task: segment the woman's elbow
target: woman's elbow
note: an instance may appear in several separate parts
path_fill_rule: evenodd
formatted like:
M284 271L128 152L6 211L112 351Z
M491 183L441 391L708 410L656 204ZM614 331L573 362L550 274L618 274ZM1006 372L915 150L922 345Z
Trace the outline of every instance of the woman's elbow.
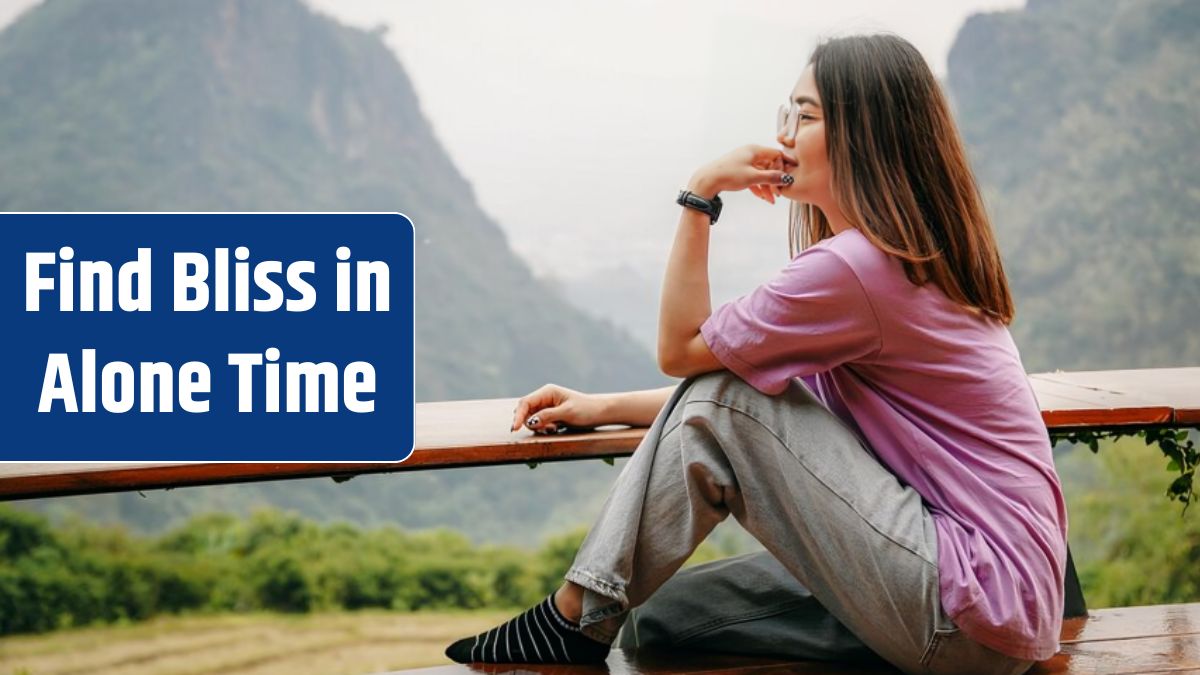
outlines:
M659 343L657 353L657 359L660 370L667 376L682 378L724 368L722 364L711 351L701 335L698 333L689 340L675 343Z
M684 378L694 374L696 364L685 344L682 349L678 346L670 347L659 345L657 353L657 361L661 372L670 377Z
M670 377L685 378L711 371L721 369L721 365L715 362L709 363L702 359L698 359L685 353L680 355L668 355L660 354L658 361L659 367L662 373Z
M678 356L667 350L665 350L660 347L657 354L657 361L660 371L664 374L670 377L684 377L678 373L681 365Z

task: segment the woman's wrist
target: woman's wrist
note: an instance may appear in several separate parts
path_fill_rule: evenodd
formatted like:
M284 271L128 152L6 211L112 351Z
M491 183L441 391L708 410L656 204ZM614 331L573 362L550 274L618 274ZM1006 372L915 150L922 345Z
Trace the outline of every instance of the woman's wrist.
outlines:
M713 180L707 176L700 174L694 174L687 184L687 190L699 196L710 200L714 198L720 191Z
M594 395L597 402L597 426L618 423L614 421L619 413L619 402L618 397L624 395L619 393L603 393Z

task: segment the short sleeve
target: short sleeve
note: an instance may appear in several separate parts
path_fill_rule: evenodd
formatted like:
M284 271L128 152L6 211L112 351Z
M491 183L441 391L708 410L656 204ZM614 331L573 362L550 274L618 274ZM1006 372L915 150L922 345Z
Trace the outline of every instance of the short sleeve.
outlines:
M782 393L792 378L809 376L874 354L883 346L879 323L866 292L854 271L838 254L824 247L814 247L801 252L777 275L748 294L721 306L701 325L700 331L710 350L723 365L763 393L770 395Z

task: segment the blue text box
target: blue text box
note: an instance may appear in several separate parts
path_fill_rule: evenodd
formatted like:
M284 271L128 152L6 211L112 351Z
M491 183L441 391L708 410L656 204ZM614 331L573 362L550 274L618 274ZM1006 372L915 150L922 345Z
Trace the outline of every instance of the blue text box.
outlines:
M414 233L411 221L401 214L237 214L4 214L3 220L3 340L8 376L0 385L1 461L395 462L408 458L413 446L414 376ZM208 304L200 311L181 311L175 306L176 254L184 261L206 258ZM120 307L122 264L136 262L139 248L150 249L150 311L125 311ZM209 373L209 392L190 395L193 409L207 399L208 412L186 412L180 406L180 368L189 361L205 365ZM144 363L167 363L173 370L172 412L160 411L158 394L143 398ZM92 311L84 311L83 261L106 261L112 267L112 311L101 311L104 271L87 276L95 280ZM27 297L28 253L53 254L54 261L37 268L35 285L54 285L37 292L39 310L30 312ZM51 354L66 354L77 412L67 412L60 360L51 368ZM349 311L339 311L339 247L349 248L344 268ZM94 412L84 412L86 371L94 371ZM228 311L217 311L217 276L227 276ZM278 350L278 387L268 378L269 347ZM125 382L130 374L116 361L128 364L133 376L133 407L127 412L114 412L130 402ZM61 310L65 277L73 279L71 311ZM379 311L384 276L378 263L386 263L388 311ZM311 260L311 272L296 266L296 286L288 283L289 266ZM123 269L132 283L148 267L136 264ZM359 303L359 270L371 292ZM199 286L194 283L182 300L198 303ZM144 300L131 291L124 297L130 310ZM278 412L267 412L271 391L278 391ZM85 369L85 350L94 350L95 369ZM249 396L240 396L243 371L249 379ZM229 354L242 354L243 367L229 365ZM288 411L288 391L296 391L296 411ZM247 292L239 294L238 271L244 271ZM71 268L63 267L64 247L71 248ZM367 391L367 365L374 374L373 391ZM247 248L244 267L239 267L238 246ZM237 296L248 299L247 311L238 311ZM223 248L227 275L217 274ZM202 375L191 373L191 388L197 389ZM337 398L327 399L330 383L337 385ZM261 365L248 365L254 355L263 355ZM195 278L198 265L181 268ZM157 410L141 411L145 399ZM47 389L47 369L56 375ZM356 392L347 403L347 385ZM309 401L310 387L321 395ZM112 396L104 398L105 381ZM48 412L37 410L49 400Z

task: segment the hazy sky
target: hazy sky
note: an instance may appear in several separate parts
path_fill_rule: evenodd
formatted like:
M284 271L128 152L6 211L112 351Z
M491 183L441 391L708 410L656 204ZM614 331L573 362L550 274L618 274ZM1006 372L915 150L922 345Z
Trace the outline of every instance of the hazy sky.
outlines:
M346 23L363 27L388 26L387 40L413 80L425 114L484 208L503 225L515 249L540 273L570 279L627 261L656 281L660 277L677 218L674 196L697 167L743 143L774 144L774 117L819 37L885 29L913 41L940 77L955 34L969 13L1022 7L1024 0L933 0L929 1L839 0L835 2L682 0L658 2L623 0L488 2L473 0L307 0L311 6ZM786 206L769 207L745 194L727 196L726 215L713 233L714 291L722 268L739 269L761 265L763 279L786 262ZM0 22L5 22L35 0L0 0ZM725 279L725 285L745 290L746 281Z

